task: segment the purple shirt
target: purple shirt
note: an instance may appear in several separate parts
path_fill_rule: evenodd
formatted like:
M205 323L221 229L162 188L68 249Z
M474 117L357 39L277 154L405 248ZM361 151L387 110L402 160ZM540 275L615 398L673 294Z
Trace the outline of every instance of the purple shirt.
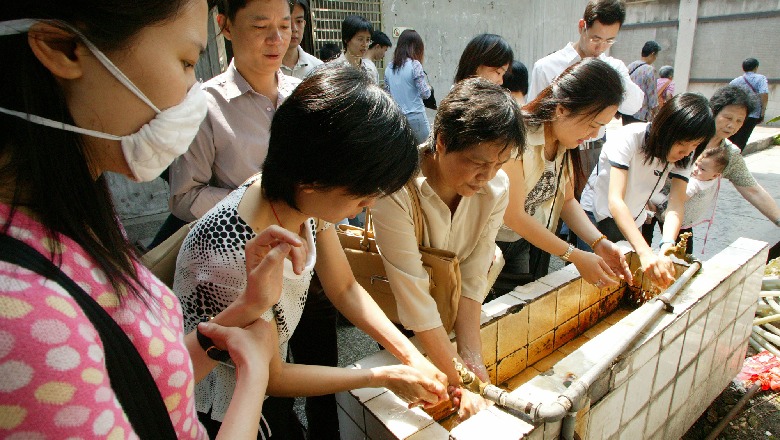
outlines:
M174 161L170 168L170 209L175 216L186 221L193 221L203 215L247 179L260 171L267 154L271 122L277 108L292 92L299 83L299 79L277 72L278 96L276 103L253 89L231 62L227 70L204 84L203 88L207 93L208 113L188 151Z
M655 72L652 66L640 60L633 62L627 66L631 79L644 93L644 99L641 108L632 117L644 121L649 121L652 110L659 105L656 92L656 79Z

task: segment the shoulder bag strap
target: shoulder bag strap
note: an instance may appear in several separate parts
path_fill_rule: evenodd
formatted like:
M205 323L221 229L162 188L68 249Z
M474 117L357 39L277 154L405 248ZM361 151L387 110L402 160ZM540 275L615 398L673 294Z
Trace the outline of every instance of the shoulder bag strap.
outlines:
M758 93L751 83L748 80L746 76L746 75L743 74L742 79L743 77L743 80L750 88L753 92L753 93L758 94Z
M0 238L0 260L28 269L59 284L73 297L97 330L105 349L105 363L111 385L136 434L142 439L177 439L176 433L160 392L145 363L127 335L100 305L70 278L50 261L30 246L12 237L2 234Z
M667 88L668 88L672 81L670 80L669 79L657 92L657 96L660 98L663 94Z
M419 246L423 246L423 234L424 230L422 210L418 192L412 179L406 185L406 187L410 197L412 205L412 217L415 229L415 235Z
M629 73L629 75L633 74L636 70L646 64L646 63L643 62L633 68Z

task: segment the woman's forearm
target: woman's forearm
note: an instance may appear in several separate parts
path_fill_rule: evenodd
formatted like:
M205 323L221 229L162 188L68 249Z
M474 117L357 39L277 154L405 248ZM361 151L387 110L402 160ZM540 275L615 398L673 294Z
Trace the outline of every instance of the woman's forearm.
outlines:
M472 371L478 374L483 381L490 381L486 375L486 371L482 355L482 348L480 328L480 320L481 304L473 300L466 298L461 298L455 325L455 330L457 337L457 350L460 357Z
M371 369L355 369L288 363L280 363L271 369L271 379L268 385L267 394L280 397L295 397L318 396L354 389L385 386L381 376Z
M217 436L217 440L228 439L256 439L258 434L258 427L262 413L262 406L269 377L267 370L253 371L246 369L236 372L236 386L228 408Z
M586 243L592 243L598 239L602 234L590 220L579 203L574 198L564 203L561 217L575 234Z
M738 192L750 203L772 222L776 222L780 217L780 207L771 195L760 185L756 183L756 185L748 187L735 186Z

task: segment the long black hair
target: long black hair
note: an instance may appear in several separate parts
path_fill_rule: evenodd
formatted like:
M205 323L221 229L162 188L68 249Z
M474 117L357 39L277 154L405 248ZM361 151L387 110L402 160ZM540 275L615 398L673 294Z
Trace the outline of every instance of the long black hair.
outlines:
M0 232L8 233L12 218L20 207L28 210L42 223L49 241L53 244L51 257L57 265L62 235L69 237L85 249L117 291L128 291L143 298L141 285L133 263L137 254L119 229L110 193L104 178L94 178L88 165L90 161L81 135L28 122L13 116L0 114L0 184L4 189L3 199L11 206L10 218ZM173 19L182 8L190 4L190 0L40 0L32 2L10 2L3 5L0 21L33 18L65 22L75 27L100 49L105 52L125 48L136 34L146 27ZM0 69L0 107L31 114L74 125L63 91L55 77L34 55L26 34L0 36L0 58L8 68ZM75 45L76 36L64 39L61 44Z
M655 117L650 126L646 141L642 145L641 151L646 155L645 163L649 163L656 159L665 164L668 155L675 143L702 140L696 148L692 157L688 156L676 162L676 166L685 168L689 166L702 152L715 133L715 125L713 113L708 101L704 96L696 93L682 93L674 97L663 106Z
M586 58L565 70L531 102L523 108L526 123L533 126L538 126L554 119L559 105L569 111L575 116L596 115L611 106L618 106L621 102L624 89L619 73L605 62L597 58ZM581 162L581 156L577 154L572 154L569 164L577 182L582 182L586 179Z
M415 30L408 29L403 31L399 37L397 45L394 51L392 66L392 71L395 72L403 66L407 59L415 60L422 62L424 55L424 44L422 38Z
M513 59L513 51L511 47L501 36L494 34L481 34L476 36L469 42L461 55L454 80L456 83L466 78L476 75L477 68L480 66L499 67L512 63Z
M398 106L388 94L368 80L361 70L349 66L326 64L319 67L299 85L278 109L272 121L268 154L263 165L262 189L269 200L281 200L297 210L296 192L303 184L325 189L345 188L347 193L356 197L385 195L399 190L411 177L418 168L418 156L415 138L405 117Z

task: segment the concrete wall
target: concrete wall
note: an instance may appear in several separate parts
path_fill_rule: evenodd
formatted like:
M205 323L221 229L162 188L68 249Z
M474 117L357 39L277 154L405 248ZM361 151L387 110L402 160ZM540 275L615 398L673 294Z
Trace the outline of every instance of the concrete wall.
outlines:
M771 31L780 27L780 3L776 0L699 0L688 90L701 93L709 97L714 91L742 73L741 64L745 58L754 57L760 61L759 73L766 75L770 81L770 91L767 112L768 119L780 114L780 103L775 90L780 81L780 59L776 56L780 41L780 34ZM644 42L651 39L657 41L663 48L655 64L656 68L666 65L675 65L675 53L677 46L679 0L651 0L627 5L627 21L619 36L619 42L611 49L611 54L627 63L638 58Z
M516 57L530 68L536 60L560 48L577 37L576 24L584 9L586 0L526 0L522 1L446 0L385 0L382 6L383 30L390 36L394 27L414 28L421 34L426 45L425 68L440 100L451 85L462 49L474 35L484 32L501 34L512 46ZM700 0L691 65L691 90L708 92L707 97L718 87L740 74L742 59L753 56L761 61L760 72L780 82L780 58L776 56L780 41L780 33L769 31L780 26L780 0ZM655 66L674 65L678 34L679 0L651 0L628 4L626 24L609 54L629 63L639 57L643 43L652 38L664 47ZM776 100L773 86L770 91L769 117L780 114L780 101ZM386 63L392 58L392 50L386 54Z
M386 0L383 4L383 30L390 36L394 27L413 28L419 32L426 45L425 69L436 92L437 99L442 99L451 86L460 56L467 43L478 33L495 33L501 35L512 45L516 58L526 64L530 70L534 61L562 47L577 36L576 24L583 11L585 2L581 0L560 0L556 1L540 0L492 0ZM386 54L386 63L392 59L392 49Z

